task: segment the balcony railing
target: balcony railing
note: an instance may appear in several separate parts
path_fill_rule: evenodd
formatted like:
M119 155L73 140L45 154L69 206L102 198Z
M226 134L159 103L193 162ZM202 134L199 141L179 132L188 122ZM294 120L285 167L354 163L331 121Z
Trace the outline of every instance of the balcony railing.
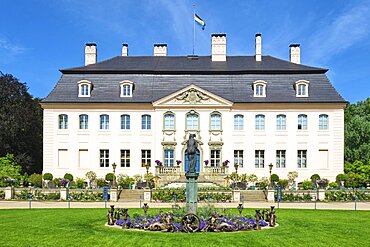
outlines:
M210 174L219 175L223 175L228 174L228 168L227 166L215 167L208 166L204 166L204 174L207 175L212 175Z

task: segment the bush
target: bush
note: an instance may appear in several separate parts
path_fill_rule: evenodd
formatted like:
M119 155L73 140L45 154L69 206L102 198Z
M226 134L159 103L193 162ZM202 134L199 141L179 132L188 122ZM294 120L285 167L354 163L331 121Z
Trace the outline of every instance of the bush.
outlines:
M284 201L288 201L292 202L297 201L311 201L312 199L312 197L308 194L299 195L298 193L283 193L282 196L282 200Z
M346 181L347 179L347 175L345 174L338 174L336 177L336 181L338 182L342 181Z
M50 173L46 173L43 175L43 179L47 181L52 181L53 179L53 175Z
M289 183L287 179L282 179L278 181L278 185L284 188L285 189L288 185Z
M316 180L320 180L320 176L317 174L313 174L310 178L312 181Z
M274 182L279 182L279 176L276 174L272 174L271 177L271 181Z
M356 191L355 193L351 192L343 191L332 191L330 192L326 192L325 195L325 200L330 201L338 201L342 202L353 201L354 199L354 195L356 195L358 201L369 201L370 199L370 193L368 192Z
M41 174L37 174L35 173L29 176L31 177L28 178L28 182L32 183L33 186L38 187L42 187L42 176Z
M76 180L76 184L79 189L80 187L80 189L84 187L85 181L84 183L84 179L80 178L77 178Z
M308 190L312 189L313 185L312 187L312 182L307 180L303 181L302 184L303 190Z
M4 199L5 197L5 192L1 190L0 191L0 199Z
M100 188L105 186L106 184L105 179L101 178L98 178L97 181L97 187L99 187Z
M263 177L258 181L257 186L260 190L266 190L269 184L269 181L267 177Z
M105 177L105 180L112 182L114 179L114 174L112 173L107 173Z
M73 180L73 175L69 173L67 173L64 175L64 179L68 180L70 182L74 181Z
M55 178L54 177L53 182L56 187L58 187L62 186L60 182L62 179L63 178Z
M330 182L329 185L329 187L333 189L337 189L339 187L338 184L339 183L334 182Z

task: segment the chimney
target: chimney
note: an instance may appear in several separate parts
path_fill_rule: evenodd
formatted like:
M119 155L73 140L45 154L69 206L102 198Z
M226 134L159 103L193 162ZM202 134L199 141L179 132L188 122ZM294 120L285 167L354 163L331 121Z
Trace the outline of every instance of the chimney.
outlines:
M86 43L85 48L85 66L92 64L95 64L97 61L97 48L95 43Z
M255 57L257 62L263 61L262 60L262 40L260 32L259 34L258 32L255 36Z
M123 45L122 43L122 56L128 56L128 44L124 43Z
M290 61L291 63L300 64L300 44L290 44Z
M167 44L154 44L154 56L167 56Z
M226 34L213 34L211 35L212 39L212 61L226 61Z

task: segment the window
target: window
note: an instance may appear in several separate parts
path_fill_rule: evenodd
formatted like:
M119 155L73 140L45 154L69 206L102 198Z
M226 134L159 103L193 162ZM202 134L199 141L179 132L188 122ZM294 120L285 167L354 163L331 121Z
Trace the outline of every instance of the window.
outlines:
M121 150L121 167L130 167L130 150Z
M328 128L328 115L324 114L320 114L322 115L319 115L319 129L322 130L327 130Z
M219 150L210 150L211 152L210 163L211 167L219 167L221 162L221 151Z
M210 124L211 130L221 130L221 115L218 113L214 113L212 114L211 115L211 120L210 118L211 124Z
M133 89L133 82L129 81L122 81L124 82L120 82L120 91L121 89L120 97L132 97Z
M277 115L276 118L276 129L279 130L286 130L286 115L280 114L281 115Z
M121 114L121 129L129 130L130 128L130 115L123 114L122 116Z
M238 167L243 167L243 150L234 150L234 164L238 164L240 166Z
M265 116L263 115L256 115L255 118L255 129L258 130L264 130L265 128Z
M298 168L307 168L307 150L298 150L297 153L297 162Z
M167 130L174 130L175 128L174 124L174 120L175 118L173 113L166 113L164 116L164 129Z
M151 116L149 115L142 115L142 129L145 130L150 130L151 128Z
M286 150L276 150L276 168L285 168L286 166Z
M301 115L298 115L298 130L306 130L307 128L307 115L303 114L299 114Z
M141 150L141 163L143 167L147 164L149 164L150 166L151 162L151 150Z
M164 166L167 167L173 167L174 165L174 150L164 150Z
M253 83L254 95L254 97L266 97L266 84L268 84L264 81L257 81Z
M189 113L191 114L187 114L186 119L186 129L189 130L198 130L198 114L194 113Z
M109 129L109 115L100 115L100 129Z
M237 114L239 115L234 115L234 130L243 130L244 126L244 117L245 116L241 115Z
M302 80L295 82L296 96L297 97L308 97L308 87L309 81L303 80Z
M79 116L79 128L82 129L88 129L88 115L84 114L83 114Z
M255 168L264 168L264 150L255 150Z
M82 97L90 97L91 85L92 85L90 81L83 80L78 82L79 91L79 95L77 96Z
M109 167L109 150L100 150L100 167Z
M64 114L60 114L59 117L59 129L68 129L68 115Z

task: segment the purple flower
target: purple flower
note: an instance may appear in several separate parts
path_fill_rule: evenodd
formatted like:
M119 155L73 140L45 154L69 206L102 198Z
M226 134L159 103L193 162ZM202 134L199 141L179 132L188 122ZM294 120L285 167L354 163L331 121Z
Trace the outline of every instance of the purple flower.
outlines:
M227 166L230 162L229 160L225 160L223 163L223 166Z
M65 186L69 181L65 179L61 179L63 180L60 180L60 184L63 186Z
M205 165L207 166L209 164L209 160L204 160Z
M176 160L176 164L179 166L182 162L181 160Z

